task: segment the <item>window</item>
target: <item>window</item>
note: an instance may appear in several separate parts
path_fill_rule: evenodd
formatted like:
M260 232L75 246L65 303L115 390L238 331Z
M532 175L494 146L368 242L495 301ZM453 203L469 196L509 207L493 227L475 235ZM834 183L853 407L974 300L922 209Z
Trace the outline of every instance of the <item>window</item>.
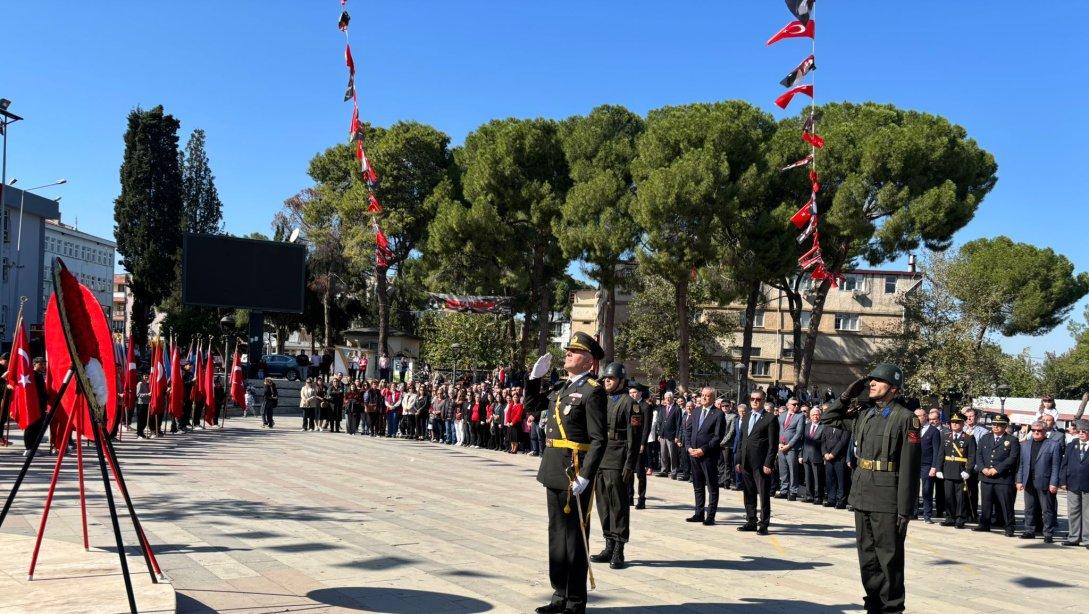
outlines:
M794 348L790 347L785 347L782 351L782 358L785 359L792 360L794 357Z
M765 312L759 309L754 311L753 328L764 328ZM743 311L739 313L741 326L744 326L746 319L746 313Z
M809 328L812 317L812 313L807 311L802 311L799 318L800 326L803 330Z
M896 288L897 276L887 275L884 281L884 290L885 294L893 294L896 292Z
M841 284L841 289L844 291L864 290L864 277L856 274L850 274L845 276L845 281Z
M859 331L859 314L835 314L835 329L841 331Z
M765 377L769 375L771 367L771 361L765 360L751 361L751 376L763 376Z

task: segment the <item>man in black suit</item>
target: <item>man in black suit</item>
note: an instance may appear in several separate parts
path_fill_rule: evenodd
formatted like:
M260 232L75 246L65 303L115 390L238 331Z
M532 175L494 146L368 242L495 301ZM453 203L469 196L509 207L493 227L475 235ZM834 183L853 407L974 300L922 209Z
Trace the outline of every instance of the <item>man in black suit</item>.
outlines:
M660 411L661 419L659 423L659 439L661 448L660 463L660 471L656 474L661 477L669 476L676 480L679 467L679 448L675 443L679 438L682 416L682 407L674 402L674 396L672 392L666 392L663 398L663 402Z
M920 409L915 411L923 425L920 432L921 444L920 478L922 498L922 510L924 522L928 524L932 524L934 492L938 472L942 471L943 465L942 455L943 441L941 430L940 412L936 409L930 410L927 421L923 421L924 411Z
M778 419L765 409L765 392L756 389L750 395L750 410L738 427L738 462L736 468L742 475L746 516L746 524L738 527L738 531L755 531L761 535L767 535L770 516L771 475L776 456L777 448L773 443L777 443L779 439ZM758 495L761 514L759 522L757 518L757 499Z
M718 462L721 455L721 444L725 434L725 419L723 414L714 404L716 393L711 387L706 386L701 389L700 400L700 407L692 413L687 422L685 434L688 447L686 451L691 460L692 479L695 496L695 514L685 520L689 522L702 522L706 525L714 525L719 496L719 487ZM705 501L705 487L708 495Z
M830 428L819 424L821 413L820 407L813 407L809 412L809 419L804 426L802 445L799 460L804 470L804 482L806 489L804 501L818 505L823 505L825 496L825 476L824 457L821 451L824 428Z
M1078 437L1067 445L1060 472L1060 484L1067 492L1067 502L1069 525L1068 539L1063 542L1063 546L1076 546L1089 541L1089 420L1080 419L1075 422L1075 427Z
M823 429L821 440L821 452L825 462L826 484L826 498L825 507L846 508L849 477L846 460L850 439L848 431L827 425L821 425Z

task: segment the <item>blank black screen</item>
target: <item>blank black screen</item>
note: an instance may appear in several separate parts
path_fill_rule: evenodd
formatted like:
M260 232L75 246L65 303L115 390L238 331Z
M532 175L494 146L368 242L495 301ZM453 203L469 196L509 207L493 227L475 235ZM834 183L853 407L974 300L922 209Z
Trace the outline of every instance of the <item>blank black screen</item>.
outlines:
M239 308L268 312L303 313L306 258L306 250L304 245L281 242L244 239L215 235L186 234L183 243L182 268L182 299L185 304L218 307Z

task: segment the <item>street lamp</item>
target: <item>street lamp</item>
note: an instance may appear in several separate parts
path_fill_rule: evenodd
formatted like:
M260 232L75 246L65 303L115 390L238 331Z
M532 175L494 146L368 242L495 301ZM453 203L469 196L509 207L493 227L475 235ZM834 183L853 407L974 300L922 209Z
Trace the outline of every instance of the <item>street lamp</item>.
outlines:
M1004 415L1004 409L1005 403L1010 391L1010 386L1005 383L1001 383L996 386L996 393L999 395L1001 410Z
M26 193L54 186L66 184L68 180L63 178L52 182L32 187L21 191L19 210L19 216L15 254L10 266L15 266L15 273L13 289L17 294L19 291L19 283L21 270L25 265L20 264L21 246L21 240L23 224L25 197ZM8 185L14 185L18 180L14 177ZM0 209L6 209L6 207L0 205Z
M450 346L453 353L454 358L453 362L453 366L452 383L456 384L457 380L457 361L462 347L460 343L455 343Z
M738 386L737 391L737 403L742 404L745 393L744 389L745 383L745 376L746 364L739 362L733 364L737 378L737 382Z

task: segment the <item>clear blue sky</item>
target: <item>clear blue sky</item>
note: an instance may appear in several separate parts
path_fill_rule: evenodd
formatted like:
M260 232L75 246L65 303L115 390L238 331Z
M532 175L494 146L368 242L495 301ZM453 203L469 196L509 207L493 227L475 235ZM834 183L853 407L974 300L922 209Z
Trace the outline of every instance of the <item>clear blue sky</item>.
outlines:
M31 186L65 176L71 183L46 194L62 196L62 215L85 231L111 237L126 114L134 107L162 104L182 122L182 145L193 127L204 128L229 232L268 231L270 218L285 198L309 184L305 165L316 152L346 137L350 106L340 101L346 81L338 0L88 2L15 0L5 3L3 53L0 57L0 93L25 120L11 128L8 174ZM766 49L763 41L791 19L781 0L713 2L581 1L511 2L398 0L387 2L349 2L362 117L380 126L407 118L436 125L458 143L476 126L495 117L567 117L603 103L620 103L641 114L661 105L740 98L782 115L771 103L781 90L777 81L809 52L805 42L788 40ZM999 160L999 181L973 222L956 237L958 242L999 234L1051 247L1071 258L1079 270L1089 269L1084 222L1072 213L1084 208L1087 138L1085 44L1077 45L1083 13L1066 3L916 1L908 3L820 0L817 11L817 100L876 101L943 115L960 124ZM1045 337L1003 340L1008 351L1030 347L1034 357L1072 345L1062 326Z

